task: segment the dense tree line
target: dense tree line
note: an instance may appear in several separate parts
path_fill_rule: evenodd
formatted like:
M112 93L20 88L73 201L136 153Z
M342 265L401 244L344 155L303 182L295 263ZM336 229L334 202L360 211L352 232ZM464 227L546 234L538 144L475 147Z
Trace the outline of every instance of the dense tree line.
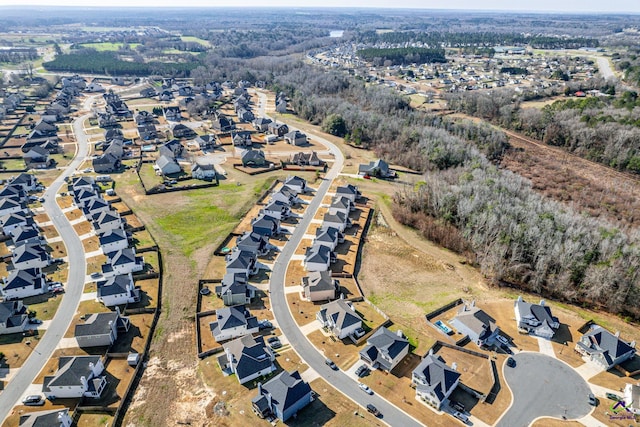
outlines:
M443 32L431 31L427 32L407 31L399 31L380 33L373 31L364 31L357 34L356 41L363 43L380 43L403 44L418 42L434 47L465 47L469 46L490 47L498 45L529 45L534 48L547 49L574 49L582 47L599 47L599 42L596 38L576 37L566 37L543 35L533 35L521 33L475 32Z
M375 65L381 65L387 61L394 65L401 65L415 63L421 64L424 63L445 63L446 61L444 49L440 48L422 48L411 47L407 48L369 48L356 51L357 55L362 59L369 61L373 61Z
M86 49L69 54L57 55L53 61L43 63L44 68L50 71L57 71L81 73L104 74L117 76L120 75L132 75L143 76L150 75L175 76L188 76L190 71L199 65L197 61L180 63L142 62L121 61L115 52L100 52L90 49Z
M26 61L32 61L38 58L38 54L36 48L26 48L12 49L6 49L0 50L0 62L9 63L20 63Z

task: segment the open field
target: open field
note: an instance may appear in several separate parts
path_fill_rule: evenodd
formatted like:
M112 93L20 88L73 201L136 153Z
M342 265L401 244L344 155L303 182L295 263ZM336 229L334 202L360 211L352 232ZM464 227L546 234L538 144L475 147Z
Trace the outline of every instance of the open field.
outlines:
M102 43L84 43L81 45L82 47L94 49L98 51L116 51L122 49L124 44L120 43L100 42ZM134 50L138 46L141 44L137 43L128 43L129 47Z

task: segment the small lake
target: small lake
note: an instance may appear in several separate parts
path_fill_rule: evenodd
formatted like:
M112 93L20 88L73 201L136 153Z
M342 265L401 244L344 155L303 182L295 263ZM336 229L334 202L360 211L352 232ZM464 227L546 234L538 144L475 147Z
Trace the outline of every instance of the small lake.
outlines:
M344 30L331 30L330 33L329 37L334 38L338 38L343 37Z

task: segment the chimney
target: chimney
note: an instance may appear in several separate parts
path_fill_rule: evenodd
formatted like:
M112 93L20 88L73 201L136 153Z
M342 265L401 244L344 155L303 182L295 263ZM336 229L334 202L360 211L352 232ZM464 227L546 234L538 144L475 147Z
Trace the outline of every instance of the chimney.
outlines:
M229 366L232 366L233 358L233 356L229 348L227 347L225 347L224 350L228 360Z
M629 343L630 347L635 348L636 344L636 343L635 339L634 341L632 341Z
M430 350L429 348L428 356L433 356L433 348L431 348Z
M404 338L404 336L402 330L398 330L396 333L398 337L403 338Z
M81 376L80 379L80 381L84 389L84 390L88 390L88 384L87 380L85 376Z
M620 336L620 331L616 331L615 333L615 337L619 338Z
M451 369L455 371L457 371L457 363L455 362L453 362L451 366Z
M543 299L541 299L539 305L543 307L545 306L545 300Z
M262 394L262 383L260 382L258 382L257 386L258 396L261 396Z
M518 296L517 300L518 302L522 302L523 300L522 296Z

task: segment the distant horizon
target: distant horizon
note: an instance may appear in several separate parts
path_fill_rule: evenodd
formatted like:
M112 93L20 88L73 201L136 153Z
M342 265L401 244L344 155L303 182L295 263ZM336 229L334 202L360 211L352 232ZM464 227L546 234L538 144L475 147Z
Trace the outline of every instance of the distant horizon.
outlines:
M263 1L247 0L241 4L228 0L183 0L179 6L175 6L175 2L170 0L112 0L107 7L101 0L84 0L81 6L76 0L21 0L19 5L15 0L0 0L0 7L18 9L39 7L50 8L102 9L125 8L186 9L214 9L218 8L241 9L251 8L264 9L286 8L291 9L331 9L418 10L440 12L475 12L528 13L604 14L640 14L640 0L609 0L606 10L602 10L602 2L591 0L538 0L534 5L528 2L525 6L506 0L488 0L480 5L475 0L451 0L446 3L446 7L441 7L443 3L431 0L398 0L390 5L388 0L356 0L352 1L330 0L309 0L302 6L298 0L274 0L267 6Z

